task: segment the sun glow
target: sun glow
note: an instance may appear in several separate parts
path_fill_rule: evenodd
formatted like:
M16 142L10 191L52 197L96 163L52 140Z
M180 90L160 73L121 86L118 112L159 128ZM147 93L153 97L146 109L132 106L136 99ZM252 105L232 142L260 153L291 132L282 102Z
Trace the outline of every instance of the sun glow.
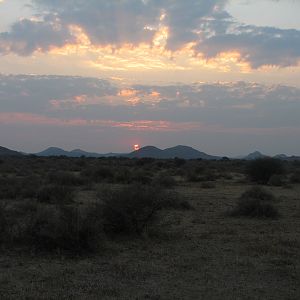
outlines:
M140 145L137 144L133 145L133 147L134 151L138 151L140 149Z

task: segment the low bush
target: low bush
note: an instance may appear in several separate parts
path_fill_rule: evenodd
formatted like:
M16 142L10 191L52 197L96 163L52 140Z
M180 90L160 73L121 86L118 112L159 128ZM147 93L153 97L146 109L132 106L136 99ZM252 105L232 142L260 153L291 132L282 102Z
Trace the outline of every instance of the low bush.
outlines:
M154 221L158 213L164 206L164 202L167 200L166 195L161 188L152 186L146 186L139 184L134 184L118 189L111 189L103 191L100 196L104 202L103 209L104 227L106 232L115 234L119 234L123 233L128 234L142 234L148 225Z
M93 252L97 250L103 242L103 235L101 213L97 214L98 210L92 207L85 213L78 208L66 206L47 206L43 205L38 207L26 232L26 241L30 243L37 251L61 251L73 254L80 254L84 252Z
M71 203L73 200L73 191L70 187L59 185L45 185L47 186L43 186L38 190L37 195L37 201L41 203L54 204L64 204Z
M293 183L300 183L300 171L295 171L297 172L293 173L290 179L290 182Z
M268 192L263 189L255 187L250 189L241 195L234 210L231 213L232 216L242 216L254 218L271 218L276 219L279 215L277 208L272 203L275 198L272 194Z
M151 175L150 173L146 171L141 169L138 169L131 173L130 182L140 184L150 184L152 180Z
M36 187L40 185L41 181L37 176L19 177L11 176L9 177L0 177L0 199L23 199L34 198L36 195Z
M1 202L0 204L0 247L3 242L4 242L8 225L7 223L7 219L6 214L5 207Z
M106 166L98 165L95 166L91 166L87 167L82 170L81 175L86 181L93 182L98 182L96 183L105 182L113 182L114 178L114 170L111 168Z
M130 183L131 173L129 169L127 168L120 168L116 173L115 171L114 178L114 182L117 183Z
M273 175L279 175L284 174L284 170L282 162L280 160L272 158L262 158L249 162L249 163L246 170L247 175L249 176L252 181L263 184L267 184L270 179Z
M212 189L216 187L216 185L212 182L204 182L201 184L201 188L206 189Z
M243 193L240 198L243 199L249 199L247 198L257 199L261 201L267 201L272 202L270 201L275 201L275 196L270 192L263 188L259 186L255 186L253 187L252 187Z
M48 176L48 180L51 184L69 186L79 186L84 184L86 182L81 177L71 172L62 171L59 171L55 172L51 172Z
M275 186L280 187L278 186L283 186L285 182L284 181L284 177L283 175L275 174L271 176L268 182L268 185Z
M161 173L153 179L153 184L155 185L159 185L164 187L169 188L176 186L177 182L176 181L173 177L169 175L164 173Z

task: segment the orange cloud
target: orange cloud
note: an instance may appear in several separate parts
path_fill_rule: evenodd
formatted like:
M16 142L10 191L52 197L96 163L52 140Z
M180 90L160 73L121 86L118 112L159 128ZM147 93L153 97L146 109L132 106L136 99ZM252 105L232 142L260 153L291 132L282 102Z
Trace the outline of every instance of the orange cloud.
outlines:
M133 89L122 89L118 94L119 96L124 97L133 97L137 95L138 91Z

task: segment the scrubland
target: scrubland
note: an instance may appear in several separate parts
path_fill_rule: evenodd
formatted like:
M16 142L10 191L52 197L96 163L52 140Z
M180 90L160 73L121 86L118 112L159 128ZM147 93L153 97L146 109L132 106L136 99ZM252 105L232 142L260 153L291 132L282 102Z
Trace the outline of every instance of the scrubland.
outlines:
M111 158L110 159L51 157L0 158L0 299L300 299L300 163L296 161L283 162L265 161L246 162L237 160L207 161L196 160L188 161L179 159L167 160Z

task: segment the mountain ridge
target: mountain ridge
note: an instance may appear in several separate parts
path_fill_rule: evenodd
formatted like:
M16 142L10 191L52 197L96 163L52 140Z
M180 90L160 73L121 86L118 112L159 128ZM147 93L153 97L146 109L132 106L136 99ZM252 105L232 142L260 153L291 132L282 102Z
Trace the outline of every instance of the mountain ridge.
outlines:
M219 160L223 158L220 156L216 156L205 153L193 148L193 147L183 145L179 145L163 149L154 146L148 145L138 150L128 153L108 153L102 154L94 152L88 152L80 149L76 149L69 151L63 149L58 147L49 147L41 152L35 153L25 153L17 151L4 147L0 146L0 157L12 156L14 157L18 156L19 157L29 155L33 155L42 157L57 156L63 156L76 158L81 157L91 157L95 158L104 157L116 157L139 158L147 157L151 158L164 159L171 159L175 158L190 159ZM271 157L283 160L293 161L294 160L300 160L300 156L293 155L289 156L285 154L279 154L272 156L265 155L258 151L254 151L247 155L243 155L236 157L231 157L231 159L252 160L267 157Z
M178 146L167 148L163 150L159 148L152 146L146 146L138 150L132 152L127 155L127 157L132 158L143 158L150 157L148 158L167 159L179 158L186 159L203 159L208 160L221 159L221 158L217 156L213 156L197 150L189 146L179 145Z
M24 154L20 152L13 150L10 149L5 147L0 146L0 156L5 157L11 157L20 156L24 156Z

